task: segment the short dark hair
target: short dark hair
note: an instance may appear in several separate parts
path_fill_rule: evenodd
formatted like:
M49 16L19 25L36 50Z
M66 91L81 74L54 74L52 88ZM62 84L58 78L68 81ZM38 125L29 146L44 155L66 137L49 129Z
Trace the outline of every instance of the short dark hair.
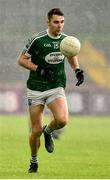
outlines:
M61 8L53 8L55 9L51 9L48 13L47 16L49 21L51 19L53 15L65 16L64 15L64 13L59 9Z

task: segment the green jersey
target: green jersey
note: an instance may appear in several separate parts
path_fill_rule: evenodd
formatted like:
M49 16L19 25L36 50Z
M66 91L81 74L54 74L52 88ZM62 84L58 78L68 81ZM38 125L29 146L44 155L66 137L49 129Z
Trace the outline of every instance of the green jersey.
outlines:
M35 35L31 38L26 46L23 51L24 52L26 56L30 57L31 61L35 64L41 67L46 67L47 65L49 69L50 68L53 73L53 76L54 78L48 80L44 79L41 77L39 77L38 73L33 71L30 71L29 77L27 81L27 88L37 91L44 91L55 88L60 87L64 87L65 89L66 82L66 78L64 66L64 61L65 57L64 56L60 51L60 44L63 38L67 36L66 35L62 33L58 36L56 37L52 37L48 32L48 30L41 32L40 33Z

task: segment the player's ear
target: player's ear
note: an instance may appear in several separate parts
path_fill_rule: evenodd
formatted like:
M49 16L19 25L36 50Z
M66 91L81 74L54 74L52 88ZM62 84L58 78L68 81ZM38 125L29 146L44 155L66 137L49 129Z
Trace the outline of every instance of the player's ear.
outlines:
M47 20L47 25L49 25L49 20Z
M50 21L48 19L47 21L47 25L49 28L50 24Z

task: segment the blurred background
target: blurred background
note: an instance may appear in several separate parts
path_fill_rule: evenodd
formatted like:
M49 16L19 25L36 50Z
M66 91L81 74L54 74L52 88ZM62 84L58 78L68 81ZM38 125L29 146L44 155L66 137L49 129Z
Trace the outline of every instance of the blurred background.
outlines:
M81 68L84 69L85 75L85 83L79 87L75 87L76 80L75 76L67 62L65 64L66 71L67 77L67 85L66 92L69 109L70 114L93 115L110 115L110 63L109 59L110 55L110 0L92 0L53 0L55 1L49 0L9 0L0 0L0 114L9 114L26 113L27 104L26 103L26 81L28 77L28 70L26 70L17 65L17 59L19 54L27 42L27 39L31 37L34 34L47 28L46 19L47 21L47 12L52 8L56 7L61 8L65 15L65 23L64 32L69 35L77 37L81 42L81 51L79 55L79 59Z

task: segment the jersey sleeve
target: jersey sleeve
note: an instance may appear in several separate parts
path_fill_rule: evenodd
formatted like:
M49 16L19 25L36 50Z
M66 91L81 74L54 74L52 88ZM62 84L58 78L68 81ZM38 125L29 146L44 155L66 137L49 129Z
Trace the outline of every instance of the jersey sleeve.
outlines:
M28 57L30 58L32 55L34 51L34 46L35 38L34 37L30 37L32 38L28 39L28 41L24 48L22 52Z

